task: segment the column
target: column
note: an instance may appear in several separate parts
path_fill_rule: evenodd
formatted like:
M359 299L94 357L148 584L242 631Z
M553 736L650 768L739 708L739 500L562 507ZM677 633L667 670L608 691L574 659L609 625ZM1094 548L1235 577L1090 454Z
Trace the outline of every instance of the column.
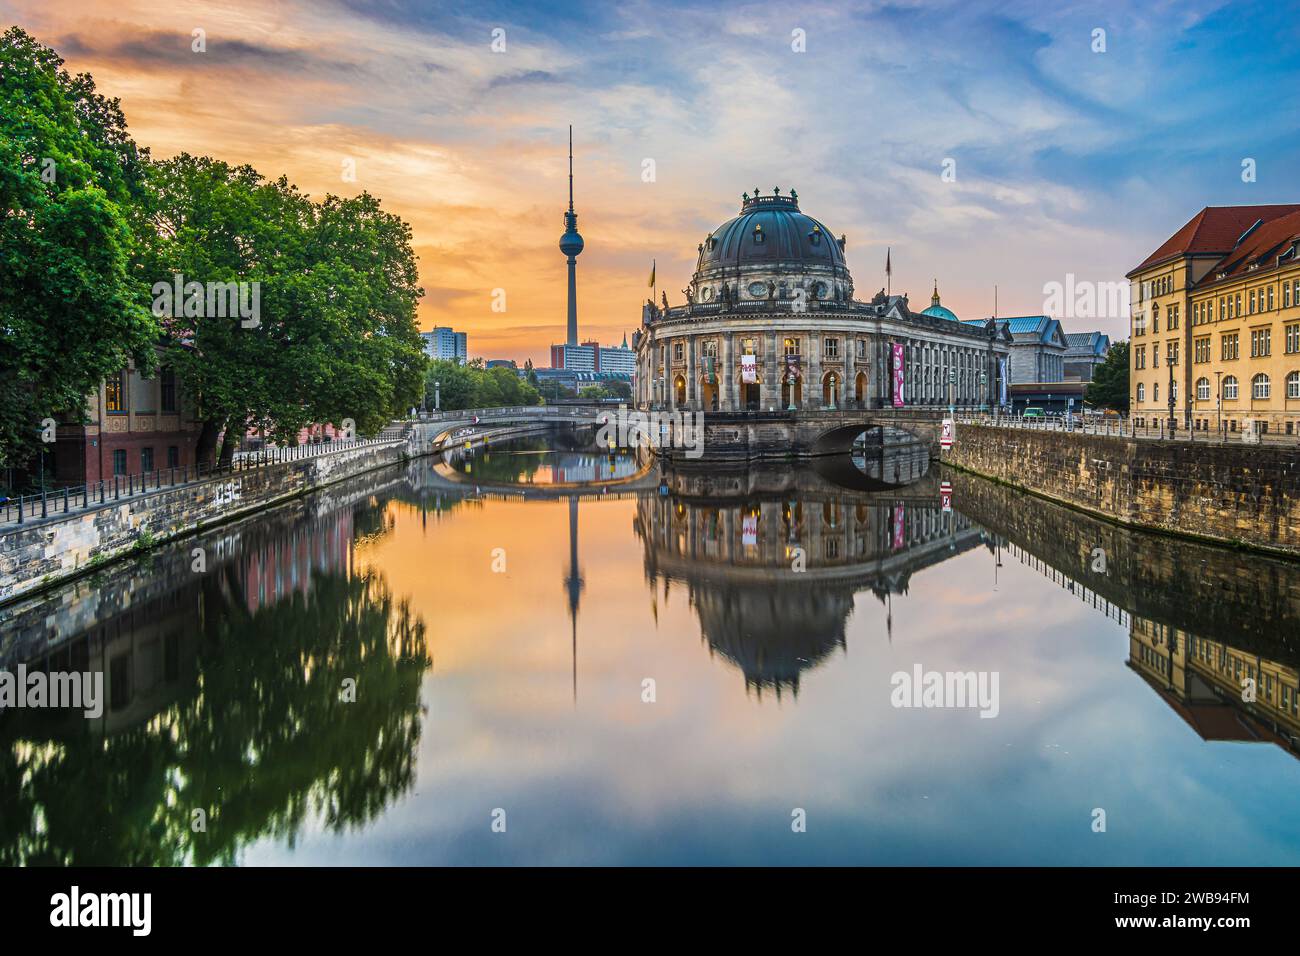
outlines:
M844 340L844 346L847 350L844 355L844 376L845 380L843 384L841 405L846 406L852 401L855 395L856 377L856 368L855 364L857 345L857 337L846 333Z
M686 374L686 391L687 407L697 411L700 407L696 369L696 350L698 345L697 336L691 335L687 337L686 352L687 369Z
M727 412L737 408L738 404L733 396L733 385L735 357L732 332L728 331L723 337L722 348L722 366L720 380L721 393L719 407L720 411Z
M777 333L773 331L766 336L765 370L763 377L764 382L761 397L760 409L764 410L777 407L780 401L780 392L776 367L777 361Z
M812 382L805 381L804 408L819 409L823 407L822 394L822 373L821 354L824 343L824 337L820 333L808 335L809 365L806 378ZM813 393L809 394L809 384Z

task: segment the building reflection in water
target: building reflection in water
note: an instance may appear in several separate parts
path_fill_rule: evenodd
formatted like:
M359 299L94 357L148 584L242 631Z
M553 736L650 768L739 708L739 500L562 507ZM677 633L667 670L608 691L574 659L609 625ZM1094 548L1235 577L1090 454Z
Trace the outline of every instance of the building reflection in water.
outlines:
M1273 743L1300 757L1300 654L1294 643L1300 631L1300 570L1295 564L1169 538L1156 538L1116 527L1043 502L1028 506L1012 491L956 472L950 476L959 505L1005 543L1005 552L1060 586L1128 631L1127 663L1201 739Z
M747 689L797 695L802 674L826 660L836 648L847 651L845 629L858 592L868 592L888 608L894 594L907 594L911 574L989 542L982 530L963 514L943 510L937 482L931 479L880 492L850 492L833 485L815 470L783 466L727 472L667 470L658 493L639 498L635 528L645 550L645 575L652 591L684 583L708 648L740 669ZM909 475L906 464L895 473Z

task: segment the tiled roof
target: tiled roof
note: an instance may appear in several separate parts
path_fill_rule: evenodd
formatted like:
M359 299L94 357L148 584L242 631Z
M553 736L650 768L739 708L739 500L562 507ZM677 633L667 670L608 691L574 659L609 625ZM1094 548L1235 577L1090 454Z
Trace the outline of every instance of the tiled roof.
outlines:
M1129 277L1157 263L1180 255L1195 254L1207 255L1214 254L1224 255L1230 252L1243 233L1259 220L1270 221L1300 211L1300 204L1205 207L1138 266L1128 273Z
M1277 255L1288 252L1293 242L1300 239L1300 210L1265 223L1257 229L1236 249L1229 254L1204 277L1199 285L1207 285L1217 281L1221 272L1226 273L1225 278L1235 277L1250 271L1251 264L1258 262L1260 268L1269 268L1276 265Z

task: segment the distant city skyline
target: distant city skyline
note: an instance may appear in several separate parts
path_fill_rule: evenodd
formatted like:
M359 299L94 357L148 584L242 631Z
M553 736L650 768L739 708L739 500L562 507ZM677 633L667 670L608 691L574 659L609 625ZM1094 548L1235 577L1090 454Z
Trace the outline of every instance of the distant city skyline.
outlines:
M368 10L346 2L206 5L122 0L110 8L85 0L52 5L20 0L4 3L5 16L63 55L71 72L91 72L104 96L120 98L133 137L160 159L185 151L253 165L271 179L282 174L314 196L370 192L412 224L425 295L419 327L450 326L470 334L475 354L548 364L550 344L565 341L565 262L555 249L567 202L567 130L574 124L575 195L586 243L578 279L579 337L614 344L638 324L651 261L657 260L658 288L679 304L703 236L738 210L742 191L798 188L803 209L847 237L846 255L860 299L884 285L885 250L892 250L892 288L923 308L936 278L945 304L964 319L990 315L997 285L1000 315L1042 314L1046 283L1117 281L1203 206L1296 201L1294 169L1300 157L1287 90L1300 60L1299 25L1281 5L1209 3L1061 10L1014 2L980 10L969 4L921 4L911 7L661 4L616 9L588 2L547 10L488 2L470 14L450 4L398 1ZM1128 317L1066 318L1066 331L1099 329L1116 341L1127 337ZM190 50L195 28L205 30L206 53ZM1255 182L1243 181L1242 162L1254 160ZM505 289L505 311L492 311L496 289ZM1105 30L1105 52L1094 52L1098 30Z

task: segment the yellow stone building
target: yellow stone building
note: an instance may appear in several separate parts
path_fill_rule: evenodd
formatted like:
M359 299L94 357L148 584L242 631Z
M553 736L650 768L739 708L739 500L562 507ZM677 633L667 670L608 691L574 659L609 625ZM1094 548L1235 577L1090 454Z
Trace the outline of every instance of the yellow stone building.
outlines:
M1174 422L1178 429L1236 432L1249 428L1273 434L1300 434L1300 204L1205 208L1131 272L1130 387L1131 413L1138 426Z

